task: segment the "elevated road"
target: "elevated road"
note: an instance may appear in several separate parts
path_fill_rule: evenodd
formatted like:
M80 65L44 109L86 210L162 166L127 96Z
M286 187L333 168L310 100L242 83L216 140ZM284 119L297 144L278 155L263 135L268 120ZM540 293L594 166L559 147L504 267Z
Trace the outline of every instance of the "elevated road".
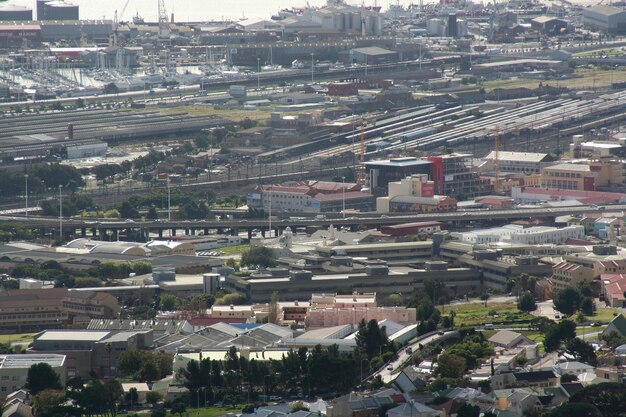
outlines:
M373 213L365 213L358 216L352 216L344 218L337 215L329 215L324 218L315 218L293 217L275 220L261 219L205 220L180 220L134 221L130 219L112 220L77 219L71 218L63 219L63 228L68 230L72 228L78 228L112 230L135 229L173 230L182 229L194 230L213 229L247 230L258 229L281 229L288 227L322 226L327 227L331 225L340 226L355 227L363 225L373 227L413 222L434 221L445 222L500 219L509 220L528 218L547 218L570 214L579 214L602 211L626 211L626 204L619 204L602 207L588 206L549 208L533 208L475 211L461 211L446 213L424 213L400 215L380 215ZM36 217L0 216L0 222L18 222L28 227L35 228L54 228L59 225L60 221L59 217Z

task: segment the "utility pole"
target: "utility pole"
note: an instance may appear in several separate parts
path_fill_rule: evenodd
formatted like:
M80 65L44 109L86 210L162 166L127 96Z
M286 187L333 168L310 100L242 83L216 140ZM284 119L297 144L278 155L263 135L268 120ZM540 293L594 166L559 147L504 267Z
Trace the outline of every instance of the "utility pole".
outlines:
M28 174L26 174L24 175L25 181L25 217L28 217Z
M346 215L345 210L345 176L342 176L342 209L343 217L345 218Z
M171 202L170 183L170 178L168 174L167 179L167 186L168 204L168 221L171 221Z
M63 240L63 224L62 203L62 191L63 185L59 185L59 219L60 225L59 232L60 242L64 241Z

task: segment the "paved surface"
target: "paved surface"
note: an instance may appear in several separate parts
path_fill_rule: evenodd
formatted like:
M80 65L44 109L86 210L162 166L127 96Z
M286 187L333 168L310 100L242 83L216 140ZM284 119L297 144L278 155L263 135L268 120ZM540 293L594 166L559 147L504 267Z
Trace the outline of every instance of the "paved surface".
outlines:
M385 365L378 371L371 376L375 378L379 375L385 384L391 381L399 368L401 368L404 363L410 360L411 354L407 354L407 348L411 347L413 352L419 351L419 344L425 345L449 336L454 331L447 331L443 335L435 334L421 339L406 347L399 351L396 359ZM391 370L387 369L390 365L393 369Z
M552 320L556 320L556 316L557 312L554 308L552 299L546 301L537 303L537 310L530 313L536 316L542 316L548 318Z

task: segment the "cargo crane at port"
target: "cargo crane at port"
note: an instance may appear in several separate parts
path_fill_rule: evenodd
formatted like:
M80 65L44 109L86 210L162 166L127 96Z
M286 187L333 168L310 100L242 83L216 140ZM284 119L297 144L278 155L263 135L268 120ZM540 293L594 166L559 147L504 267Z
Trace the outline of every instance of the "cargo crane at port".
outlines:
M165 0L158 0L158 12L159 34L159 38L168 38L170 34L169 31L169 23L166 6L165 5Z

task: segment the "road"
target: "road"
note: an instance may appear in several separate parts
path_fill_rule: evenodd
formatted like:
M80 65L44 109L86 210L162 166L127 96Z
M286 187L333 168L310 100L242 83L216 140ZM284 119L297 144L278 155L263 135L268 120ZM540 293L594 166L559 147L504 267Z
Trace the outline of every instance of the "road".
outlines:
M436 333L426 337L420 338L415 342L399 351L398 350L397 358L386 364L378 371L372 375L372 378L380 377L385 384L391 381L395 373L401 368L403 364L410 360L411 354L407 353L407 349L411 348L413 353L419 351L419 345L426 345L438 340L449 338L458 333L455 331L447 331L442 334ZM392 370L387 369L391 366Z

